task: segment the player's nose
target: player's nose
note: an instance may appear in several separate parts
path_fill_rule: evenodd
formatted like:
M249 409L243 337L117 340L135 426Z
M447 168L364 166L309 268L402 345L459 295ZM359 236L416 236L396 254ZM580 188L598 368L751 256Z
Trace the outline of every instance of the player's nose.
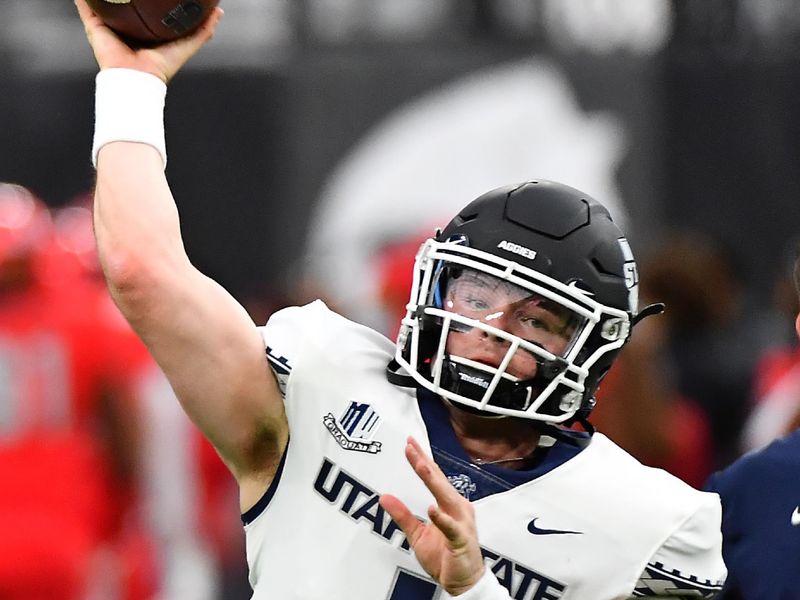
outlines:
M510 345L508 341L500 337L484 331L481 335L481 341L476 353L476 361L498 368L505 356L507 350Z

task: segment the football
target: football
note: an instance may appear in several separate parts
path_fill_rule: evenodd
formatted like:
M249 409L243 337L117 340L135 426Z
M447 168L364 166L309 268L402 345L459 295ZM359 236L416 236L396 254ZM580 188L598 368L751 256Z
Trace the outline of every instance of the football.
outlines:
M203 23L220 0L87 0L90 7L103 21L106 25L122 36L126 41L134 45L154 45L174 40L192 33Z

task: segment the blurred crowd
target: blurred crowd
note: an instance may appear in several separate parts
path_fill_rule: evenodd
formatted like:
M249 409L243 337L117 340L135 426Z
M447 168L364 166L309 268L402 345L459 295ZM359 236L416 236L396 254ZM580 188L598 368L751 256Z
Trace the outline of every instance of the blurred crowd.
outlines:
M762 302L744 286L734 253L709 236L692 230L672 233L648 251L640 264L641 292L645 300L663 302L667 308L661 317L642 322L602 387L595 419L596 424L643 461L670 471L698 487L712 471L725 466L745 452L761 447L790 430L800 405L800 388L787 379L798 358L793 323L798 308L792 289L791 261L775 269L775 293ZM783 415L757 425L762 411L773 411L774 391L787 385L795 388L783 390L781 403L789 410ZM758 429L758 440L746 432Z
M90 198L80 197L52 210L25 187L0 182L0 470L0 598L7 600L136 600L191 598L211 600L228 593L241 598L243 538L237 515L238 501L235 486L218 457L184 416L165 379L113 303L105 287L95 251Z
M218 457L184 415L169 386L107 294L95 251L90 200L87 195L51 209L24 187L6 182L0 185L0 449L0 477L5 491L0 501L0 599L147 600L248 598L242 533L235 484ZM767 302L753 296L739 277L735 254L704 233L677 230L648 248L639 248L642 302L665 302L665 314L642 322L600 388L592 423L643 462L667 470L699 488L712 471L726 465L745 452L764 445L800 424L800 353L793 334L793 317L798 311L789 269L793 255L774 264L774 288ZM400 239L387 240L372 256L379 309L389 338L395 335L408 298L414 254L428 231L413 231ZM267 294L244 301L257 322L283 301ZM290 291L288 297L319 295L353 318L352 309L317 289Z

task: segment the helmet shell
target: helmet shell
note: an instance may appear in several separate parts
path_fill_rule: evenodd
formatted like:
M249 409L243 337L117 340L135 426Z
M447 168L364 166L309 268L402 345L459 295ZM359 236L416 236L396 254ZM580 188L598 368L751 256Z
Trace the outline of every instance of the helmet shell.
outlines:
M588 195L574 188L553 181L538 180L492 190L468 204L445 228L437 238L441 241L464 235L469 246L497 256L509 259L568 285L574 285L587 292L600 303L635 314L637 301L635 292L638 282L632 255L626 255L624 237L605 207Z

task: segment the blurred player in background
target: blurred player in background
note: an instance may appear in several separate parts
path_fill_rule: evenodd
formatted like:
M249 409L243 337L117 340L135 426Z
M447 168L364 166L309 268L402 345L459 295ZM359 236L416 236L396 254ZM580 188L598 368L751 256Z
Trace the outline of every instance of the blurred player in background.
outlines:
M240 573L240 567L231 556L244 545L235 519L225 518L237 504L231 493L234 483L218 457L181 410L163 373L144 351L145 360L128 371L126 379L127 392L133 396L138 417L137 447L127 450L136 453L136 472L130 475L130 486L136 488L136 502L125 518L126 526L114 549L117 555L115 561L122 572L139 571L124 582L126 590L120 590L129 598L145 594L159 600L190 598L194 600L211 600L224 597L231 587L226 572ZM77 285L93 289L104 304L111 306L97 255L92 223L91 194L79 196L63 207L52 211L54 236L42 255L41 279L46 286L69 292ZM142 351L141 343L124 323L125 335ZM94 570L101 571L109 566L100 564ZM146 580L149 589L140 589Z
M106 598L145 599L152 593L153 568L146 539L133 521L137 499L136 477L140 458L139 414L131 384L140 366L151 362L143 346L125 322L96 275L98 271L80 263L85 254L74 245L73 229L63 220L73 209L65 209L53 219L47 207L24 187L0 183L0 373L2 377L0 404L0 477L4 491L0 500L0 598L81 600L94 593ZM91 229L82 236L91 241Z
M603 206L573 188L544 180L494 190L472 203L420 249L415 268L414 288L396 346L377 332L334 314L322 302L277 311L262 329L224 289L192 267L182 243L176 209L164 172L166 157L162 125L165 84L212 35L222 13L217 10L199 32L176 43L138 51L129 48L78 0L80 14L101 70L97 82L95 229L102 263L113 297L162 367L185 410L214 445L238 482L254 598L464 598L541 598L714 597L726 572L721 559L718 497L695 490L662 471L646 468L588 425L594 391L636 322L661 307L638 310L636 269L629 246ZM584 423L585 432L569 431L561 424Z
M787 260L778 262L773 287L773 300L771 312L776 322L780 324L779 332L792 332L782 341L779 333L775 334L776 346L762 356L758 364L751 409L741 435L741 453L760 449L797 428L800 417L800 344L793 327L800 309L800 301L792 277L786 275L793 271L795 260L795 248L800 247L800 243L796 240L788 246Z
M727 599L767 600L796 598L800 589L800 571L797 566L800 553L800 452L800 430L795 430L758 451L747 454L725 469L714 474L705 487L720 494L723 508L723 554L730 573L721 597ZM800 256L795 260L793 276L796 292L800 298ZM800 313L796 315L795 330L800 338ZM800 396L794 396L795 406L800 405Z
M158 569L158 583L157 600L176 600L184 598L195 600L212 600L231 597L222 595L221 556L242 546L234 536L241 533L234 519L223 520L220 515L224 509L228 515L238 505L234 497L230 497L233 482L216 455L210 456L205 442L180 408L171 389L162 372L154 366L145 371L136 389L143 411L145 449L141 477L143 519L158 546L155 553Z
M722 468L740 455L739 438L752 403L757 366L763 356L783 339L783 323L776 327L775 320L757 307L742 282L741 272L731 252L707 234L697 231L674 231L653 249L649 258L643 265L642 286L669 307L664 316L666 353L677 390L687 398L691 398L702 411L711 429L712 455L712 470Z
M597 394L598 405L592 416L592 422L598 430L604 433L639 460L650 466L662 468L696 488L702 486L712 469L713 453L710 428L707 417L692 399L679 392L672 376L672 371L665 345L665 319L649 319L638 326L636 336L627 344L610 370Z

